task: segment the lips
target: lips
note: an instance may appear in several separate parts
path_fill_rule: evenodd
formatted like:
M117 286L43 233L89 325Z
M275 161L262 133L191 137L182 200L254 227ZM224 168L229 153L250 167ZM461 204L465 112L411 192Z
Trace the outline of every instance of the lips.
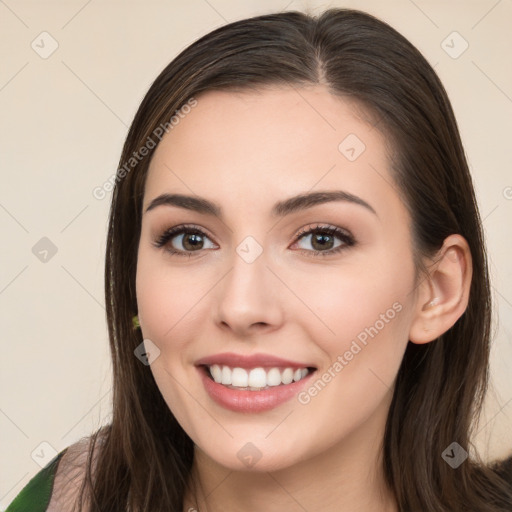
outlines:
M223 353L199 359L195 364L206 391L217 404L236 412L256 413L266 411L285 403L298 393L305 386L311 375L317 368L310 363L294 361L266 354L243 355L231 353Z
M267 354L257 353L259 354L246 355L231 353L222 353L202 358L195 362L195 366L206 366L210 367L214 365L243 368L248 370L259 367L266 368L290 368L294 369L305 368L309 368L316 369L313 363L308 361L302 362L294 361Z

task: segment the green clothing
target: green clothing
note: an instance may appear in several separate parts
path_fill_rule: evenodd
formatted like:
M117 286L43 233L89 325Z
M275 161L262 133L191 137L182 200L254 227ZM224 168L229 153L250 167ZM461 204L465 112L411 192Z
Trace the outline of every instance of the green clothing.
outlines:
M40 471L36 474L20 492L7 508L5 512L45 512L49 504L53 489L54 480L58 465L67 448L57 455Z

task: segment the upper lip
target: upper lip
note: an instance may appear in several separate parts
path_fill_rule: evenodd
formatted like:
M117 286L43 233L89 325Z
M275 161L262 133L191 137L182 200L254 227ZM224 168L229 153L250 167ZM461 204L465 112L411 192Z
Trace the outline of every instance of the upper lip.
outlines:
M314 365L310 363L298 362L285 359L268 354L260 353L250 355L246 355L231 353L221 353L202 358L195 362L196 366L206 365L211 366L215 364L228 366L232 368L238 367L243 368L248 368L265 367L269 368L276 367L299 368L306 368L310 367L314 368Z

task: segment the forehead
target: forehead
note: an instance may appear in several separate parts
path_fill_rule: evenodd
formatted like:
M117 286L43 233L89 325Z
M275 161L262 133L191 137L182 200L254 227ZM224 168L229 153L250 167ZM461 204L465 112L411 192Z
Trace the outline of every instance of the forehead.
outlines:
M369 117L354 103L333 95L323 86L300 87L266 87L256 91L209 91L196 97L197 105L181 117L179 122L164 136L153 157L146 182L145 204L162 192L191 193L214 199L218 196L256 206L315 189L342 189L361 196L372 197L383 204L392 195L397 195L392 183L384 137L369 123Z

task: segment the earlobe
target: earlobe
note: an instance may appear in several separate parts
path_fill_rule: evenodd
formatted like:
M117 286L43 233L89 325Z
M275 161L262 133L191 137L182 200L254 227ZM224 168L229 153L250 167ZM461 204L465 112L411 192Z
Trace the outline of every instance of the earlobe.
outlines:
M428 274L419 286L419 290L417 294L416 311L409 333L409 341L419 344L427 343L436 339L452 327L464 312L468 304L472 273L472 263L470 250L466 240L460 235L451 235L445 239L442 246L428 268Z

